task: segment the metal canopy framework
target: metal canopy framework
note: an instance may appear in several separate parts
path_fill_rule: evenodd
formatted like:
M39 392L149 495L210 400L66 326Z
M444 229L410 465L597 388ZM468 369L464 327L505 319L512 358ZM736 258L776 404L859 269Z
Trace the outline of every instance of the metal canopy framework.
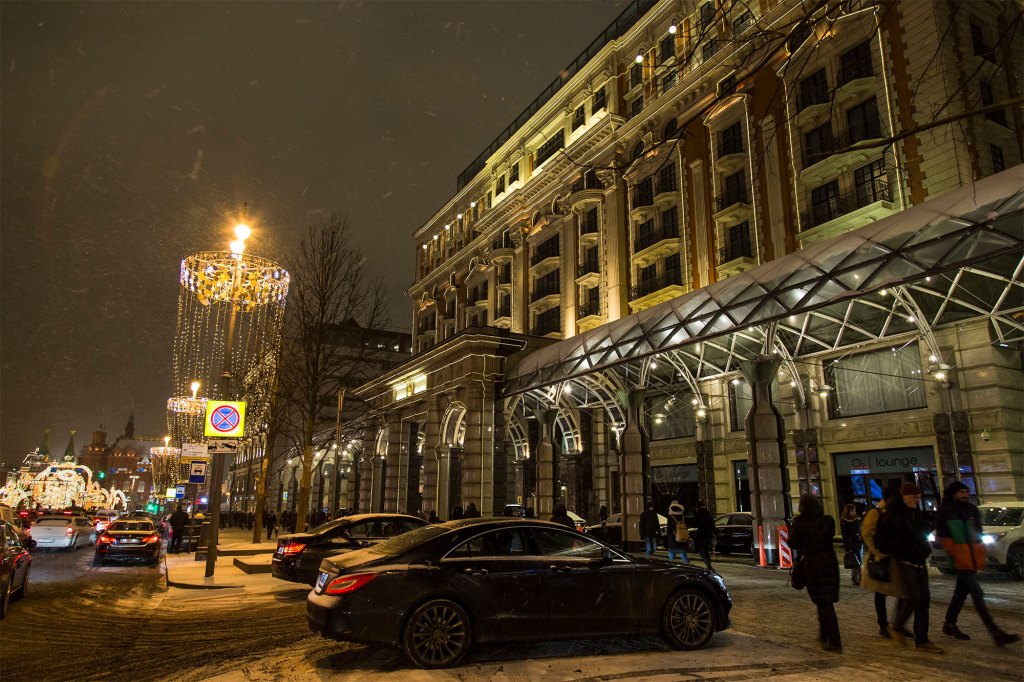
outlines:
M621 385L644 387L676 383L680 373L690 382L714 378L738 370L738 362L770 354L782 355L793 373L792 359L817 355L909 334L920 334L934 355L938 355L930 329L987 317L994 341L1005 344L1024 341L1024 183L1019 169L1011 169L854 231L788 255L719 282L531 353L519 363L504 387L506 397L566 382L589 383L594 374L617 375ZM651 359L666 359L656 366L668 371L651 370Z

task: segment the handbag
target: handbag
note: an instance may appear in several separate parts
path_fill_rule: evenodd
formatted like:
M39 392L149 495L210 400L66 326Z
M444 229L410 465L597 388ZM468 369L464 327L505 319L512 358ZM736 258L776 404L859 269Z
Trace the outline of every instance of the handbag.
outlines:
M876 559L873 555L868 558L867 571L870 578L879 582L889 582L891 579L891 557L887 557L880 559Z
M794 590L801 590L805 588L807 583L805 570L803 564L802 557L795 562L790 575L790 583Z
M861 565L860 558L856 552L852 550L847 550L844 556L844 569L858 569Z

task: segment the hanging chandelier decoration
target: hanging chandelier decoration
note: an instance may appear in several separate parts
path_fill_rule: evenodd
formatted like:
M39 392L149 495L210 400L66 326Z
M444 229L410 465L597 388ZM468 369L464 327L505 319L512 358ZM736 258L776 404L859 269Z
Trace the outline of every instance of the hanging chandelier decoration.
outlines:
M181 470L181 448L165 446L151 448L149 457L152 468L152 475L154 487L158 494L162 494L167 488L178 484Z

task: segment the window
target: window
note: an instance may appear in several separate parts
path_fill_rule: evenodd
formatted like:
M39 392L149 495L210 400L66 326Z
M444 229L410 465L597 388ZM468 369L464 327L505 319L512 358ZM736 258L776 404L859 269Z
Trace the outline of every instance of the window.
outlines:
M859 168L854 171L855 187L855 193L858 207L866 206L877 201L889 201L886 170L884 164L884 158L879 158L873 162Z
M574 112L572 122L572 130L575 131L584 125L586 116L585 113L585 105L580 105Z
M749 224L748 220L743 222L729 227L727 237L727 245L724 253L721 262L728 262L743 257L752 257L752 253L750 237Z
M676 167L672 162L660 169L658 177L658 193L661 194L677 191L678 187L676 180Z
M677 72L673 69L663 76L660 82L660 91L663 93L672 88L676 84L677 78Z
M602 109L605 109L607 105L605 88L603 86L594 93L592 101L592 112L597 112Z
M636 230L638 247L637 250L640 250L649 246L656 241L655 234L655 226L653 220L647 220L637 226Z
M671 34L667 34L661 41L659 48L659 63L663 64L671 58L675 56L675 49L674 36Z
M715 15L714 2L706 2L699 8L699 19L698 30L701 31L709 27L713 24Z
M657 264L655 263L639 269L638 277L641 282L646 282L655 279L657 275Z
M814 225L818 225L836 218L843 213L839 192L838 180L834 180L812 190L812 220Z
M509 172L509 176L508 181L509 185L519 180L519 162L517 161L511 165Z
M970 24L970 28L973 50L974 54L994 63L996 62L993 48L989 45L985 39L984 30L980 24L972 20Z
M488 191L486 195L486 206L489 210L492 206L492 195L491 191Z
M994 95L991 83L983 81L979 81L979 86L981 98L981 105L984 107L992 106L995 102ZM1007 119L1003 110L994 110L986 113L984 118L1007 128Z
M652 204L654 195L653 180L650 176L639 183L634 191L634 207L643 206L648 206Z
M869 39L840 56L840 67L838 77L838 85L841 86L855 79L873 76L872 58Z
M660 440L676 438L691 437L695 435L695 422L690 394L678 394L653 397L646 400L647 429L651 440Z
M561 310L558 306L536 315L536 326L533 332L538 335L543 335L555 332L560 332Z
M642 83L642 64L636 63L634 62L631 66L629 72L629 89L632 89L638 86Z
M587 559L600 559L604 554L603 547L580 534L555 529L541 528L533 528L533 533L542 554L546 557L556 557L562 559L574 558Z
M680 266L680 253L675 253L664 258L664 267L666 278L668 284L679 284Z
M810 37L813 32L814 24L812 21L808 20L794 28L790 35L789 41L787 47L790 54L795 53L800 46Z
M921 371L920 353L916 342L906 346L859 354L842 358L829 362L825 366L825 380L833 389L829 402L829 417L834 419L863 415L923 408L927 406Z
M876 139L881 137L880 127L876 99L872 98L852 108L847 111L847 120L850 144L869 139Z
M596 233L598 230L598 211L596 207L585 210L582 216L581 223L581 234L587 234Z
M538 166L556 153L556 152L564 147L564 130L559 130L538 149L536 158Z
M812 130L805 135L804 144L804 167L814 164L831 154L834 148L834 139L830 122L822 125Z
M752 22L752 15L750 11L746 10L733 20L732 29L734 34L739 34Z
M994 174L1005 170L1005 165L1002 147L992 144L990 146L990 151Z
M529 555L528 543L524 541L521 530L516 529L499 529L475 537L458 546L446 555L444 559L464 559L482 557L513 556Z
M630 112L630 116L634 117L640 114L644 107L644 99L641 95L631 102Z
M505 192L505 175L501 173L498 177L496 181L495 192L496 195L500 195Z
M720 135L720 142L719 157L737 153L742 153L744 149L743 144L741 123L738 122L722 131Z
M798 99L798 110L802 110L813 105L826 103L828 100L828 82L826 72L824 67L800 81Z
M726 206L747 201L746 192L745 171L741 169L735 173L726 177L724 182L725 192L728 202Z
M702 61L706 61L714 56L717 52L719 48L719 41L715 38L711 38L706 41L702 49Z
M662 213L661 223L662 225L662 232L664 237L678 237L678 209L674 206Z

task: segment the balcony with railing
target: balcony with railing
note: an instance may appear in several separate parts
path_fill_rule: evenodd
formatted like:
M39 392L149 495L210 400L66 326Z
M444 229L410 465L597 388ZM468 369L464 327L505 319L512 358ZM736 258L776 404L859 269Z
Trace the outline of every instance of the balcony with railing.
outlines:
M548 280L542 279L536 282L531 293L530 301L532 306L545 302L551 302L550 299L554 299L555 304L561 296L561 291L560 282L555 279Z
M865 94L877 91L878 84L870 59L847 61L841 64L837 74L836 86L834 97L837 104L842 104L850 100L859 98Z
M576 283L580 285L585 285L590 284L599 280L599 261L597 257L586 257L579 265L577 269Z
M679 243L679 231L677 223L671 223L657 228L639 231L633 243L633 259L636 265L641 267L669 254L678 251Z
M538 336L545 336L561 332L561 322L560 315L538 315L534 326L531 330L531 334Z
M729 242L719 250L719 263L716 269L720 278L722 278L745 271L755 265L753 249L750 239L749 228L743 229L740 235L733 235Z
M663 291L670 287L680 287L682 283L681 274L680 270L667 270L662 274L641 281L631 289L631 301L635 301Z
M532 252L530 262L531 268L536 267L552 258L557 263L560 256L560 244L558 238L553 238L542 243Z
M489 255L491 259L497 263L512 259L514 255L514 246L511 239L507 233L491 241L491 249Z
M729 189L715 197L714 202L715 210L714 219L720 221L727 221L738 220L747 214L750 209L747 188L744 186L739 188Z
M873 150L851 150L850 147L862 142L878 140L883 138L880 122L876 119L860 125L852 126L835 134L821 139L813 145L807 146L802 150L803 169L806 170L828 159L830 166L845 167L854 162L865 159Z
M878 178L858 186L851 192L831 197L811 206L809 210L800 213L802 232L800 238L804 245L829 238L892 214L895 209L892 199L891 187L886 179Z

